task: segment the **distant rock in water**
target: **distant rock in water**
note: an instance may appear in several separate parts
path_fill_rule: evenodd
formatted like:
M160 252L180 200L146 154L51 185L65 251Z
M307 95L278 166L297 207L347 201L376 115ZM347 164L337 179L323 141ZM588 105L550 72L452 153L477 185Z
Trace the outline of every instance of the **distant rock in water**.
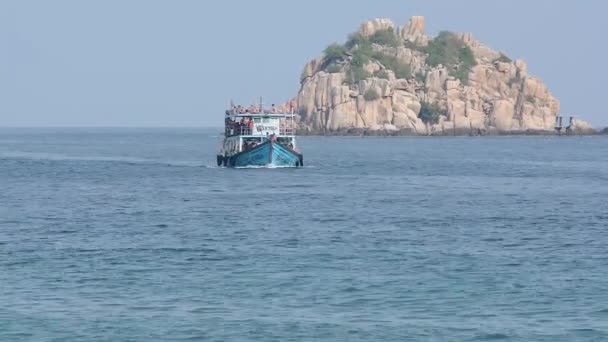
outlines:
M526 61L521 60L513 61L505 55L482 44L469 33L462 34L443 31L436 37L429 37L424 33L425 23L424 17L412 17L407 25L397 28L390 19L375 19L363 23L357 32L351 34L345 44L335 43L325 48L324 55L306 63L300 79L301 87L295 101L301 134L414 134L418 135L554 133L556 118L560 110L560 104L541 80L528 74ZM594 130L584 121L576 120L578 133L589 133Z

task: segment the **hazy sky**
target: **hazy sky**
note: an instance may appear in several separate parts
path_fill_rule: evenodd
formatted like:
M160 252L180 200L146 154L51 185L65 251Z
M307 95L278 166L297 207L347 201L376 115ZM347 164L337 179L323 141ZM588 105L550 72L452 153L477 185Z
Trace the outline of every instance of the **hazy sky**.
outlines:
M341 42L366 19L385 16L403 26L411 15L425 15L427 33L434 34L443 29L461 32L471 32L484 43L515 58L523 58L528 62L529 72L542 78L561 101L563 115L575 114L598 126L608 126L606 83L608 79L606 35L608 5L599 1L544 1L540 0L478 1L387 0L341 1L256 1L132 0L64 1L0 0L0 126L221 126L224 111L231 98L248 104L262 95L269 102L282 102L296 94L299 87L299 76L306 61L320 54L324 47L335 40Z

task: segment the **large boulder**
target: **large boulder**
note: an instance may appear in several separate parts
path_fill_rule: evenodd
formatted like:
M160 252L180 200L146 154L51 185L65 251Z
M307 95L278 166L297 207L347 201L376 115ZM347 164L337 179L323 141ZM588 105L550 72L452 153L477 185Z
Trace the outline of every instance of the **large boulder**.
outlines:
M495 127L501 131L511 131L513 127L512 126L512 121L514 113L514 103L507 99L502 99L500 100L496 100L493 107L494 109L490 119L491 125Z
M358 96L357 103L358 111L362 119L366 124L367 127L373 130L381 130L383 125L392 124L393 114L390 98L382 98L372 101L366 101L363 96Z
M478 40L474 39L473 34L469 32L470 33L466 33L460 34L460 38L470 47L476 59L485 62L493 62L501 57L501 53L490 48L484 45Z
M303 82L306 78L313 77L316 73L320 71L320 68L323 62L323 57L319 57L312 60L307 63L306 64L301 74L300 81L301 82Z
M377 19L370 20L363 23L360 27L358 32L362 35L366 37L372 36L372 35L381 30L394 29L394 25L392 20L384 18L375 18Z
M364 95L369 91L374 91L381 97L386 97L391 96L393 91L392 88L392 84L389 80L385 79L373 78L363 80L359 82L359 90L362 95Z
M353 112L357 113L357 105L356 100L351 100L341 103L335 106L332 110L327 123L326 128L331 131L338 131L347 128L364 128L365 126L359 115L352 115Z
M424 33L425 29L425 18L422 16L414 16L410 18L409 23L402 28L400 34L402 38L410 42L415 43L421 45L427 45L428 40Z
M392 99L392 109L394 113L393 124L398 128L407 128L416 131L418 130L416 126L418 118L418 114L421 108L421 104L415 94L400 90L395 90Z
M428 102L436 102L446 97L447 93L446 92L445 84L449 77L449 73L447 69L443 67L431 69L426 75L425 86L425 92L426 98L424 99Z

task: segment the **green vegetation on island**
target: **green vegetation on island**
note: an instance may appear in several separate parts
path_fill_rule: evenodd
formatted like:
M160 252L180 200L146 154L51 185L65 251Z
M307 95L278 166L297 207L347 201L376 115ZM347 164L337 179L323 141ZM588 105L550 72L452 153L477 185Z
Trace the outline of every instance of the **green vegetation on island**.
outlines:
M396 56L374 49L373 44L383 47L396 47L403 46L403 42L393 29L386 29L384 30L379 30L368 38L357 32L350 35L346 43L343 45L336 43L329 45L324 51L323 69L328 72L333 73L342 71L342 67L337 66L343 64L349 66L345 69L347 75L345 83L352 86L362 80L372 76L364 67L372 60L380 64L387 70L392 70L397 78L401 78L408 79L412 77L412 73L410 65L402 61ZM388 78L386 71L382 72L380 71L375 75L381 78Z
M440 116L447 116L447 111L443 110L436 104L425 102L421 102L421 108L420 112L418 116L423 122L429 124L433 124L438 123Z
M449 74L459 80L464 84L468 84L468 77L471 70L476 64L475 58L472 50L465 43L462 39L452 32L442 31L438 36L431 40L427 46L421 49L427 56L426 63L432 67L440 65L447 67Z
M358 32L350 34L345 44L334 43L328 46L324 52L323 70L331 73L342 72L342 65L346 65L347 76L345 83L352 86L356 84L361 80L373 76L365 70L366 65L372 61L379 63L384 69L392 71L396 78L405 79L415 78L419 81L424 81L425 77L424 73L420 71L413 75L412 66L395 55L385 51L402 47L408 48L426 56L426 64L432 67L442 65L446 67L450 75L458 79L464 84L468 84L468 75L476 63L472 50L464 42L458 35L447 31L443 31L425 46L420 46L408 41L405 41L391 28L378 31L367 37ZM388 78L386 71L378 71L374 76L381 78ZM501 60L505 60L509 58L502 55Z

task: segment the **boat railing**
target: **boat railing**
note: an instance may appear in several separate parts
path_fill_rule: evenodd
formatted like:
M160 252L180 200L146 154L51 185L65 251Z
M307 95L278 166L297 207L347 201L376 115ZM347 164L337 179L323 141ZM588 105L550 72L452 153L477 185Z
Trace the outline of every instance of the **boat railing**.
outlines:
M273 132L280 135L284 135L288 136L295 135L295 123L291 120L281 120L277 126L265 126L264 124L246 124L235 122L227 123L225 127L225 137L236 136L262 135L267 131L269 127L271 127Z
M225 131L225 135L228 136L249 135L253 134L252 133L252 129L251 127L247 125L248 126L242 125L244 126L236 125L231 127L226 127Z

